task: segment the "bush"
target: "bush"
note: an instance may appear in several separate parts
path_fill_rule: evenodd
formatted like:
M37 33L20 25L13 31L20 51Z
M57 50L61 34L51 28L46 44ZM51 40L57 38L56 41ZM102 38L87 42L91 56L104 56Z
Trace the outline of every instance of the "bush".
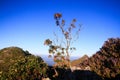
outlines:
M26 57L17 59L15 62L16 63L11 66L10 67L8 73L2 73L1 78L1 79L16 80L29 80L40 79L40 80L44 77L46 76L47 65L38 57L32 56L28 56Z
M44 62L41 57L37 57L33 55L32 55L27 51L22 50L21 48L15 47L10 47L2 49L0 51L0 80L7 80L5 79L10 80L28 80L41 79L41 78L46 76L47 64L45 63Z
M116 77L116 75L120 74L120 39L118 38L111 38L106 41L105 42L101 49L100 48L100 52L99 50L95 55L92 55L94 56L90 58L89 64L93 71L94 71L100 75L101 76L105 78L112 78Z

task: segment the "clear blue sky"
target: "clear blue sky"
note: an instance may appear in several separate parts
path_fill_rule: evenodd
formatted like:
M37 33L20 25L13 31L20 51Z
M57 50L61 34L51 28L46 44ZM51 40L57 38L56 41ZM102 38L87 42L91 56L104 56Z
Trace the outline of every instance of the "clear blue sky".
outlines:
M54 13L58 12L62 13L63 17L66 21L67 24L69 24L73 18L76 18L78 22L79 23L83 24L79 39L74 45L77 49L72 55L75 56L81 56L85 54L86 54L90 56L99 50L105 41L109 38L114 37L112 38L120 37L120 0L0 0L0 49L11 46L17 46L29 51L30 52L38 55L48 54L47 47L43 45L45 39L49 38L53 38L53 31L57 32L58 31L56 25L55 26L55 21L53 17Z

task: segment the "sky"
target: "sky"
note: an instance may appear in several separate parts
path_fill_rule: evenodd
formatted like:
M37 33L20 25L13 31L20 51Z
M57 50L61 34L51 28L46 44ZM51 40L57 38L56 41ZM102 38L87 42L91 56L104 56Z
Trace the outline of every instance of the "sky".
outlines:
M80 32L79 39L75 42L73 46L76 47L77 50L72 53L71 56L75 56L80 57L86 54L89 56L91 56L97 52L108 38L120 38L120 0L0 0L0 49L5 48L5 47L16 46L28 51L33 54L38 55L48 55L48 47L44 45L44 41L49 38L54 40L54 37L53 32L57 32L55 33L59 35L61 34L58 28L55 23L54 16L55 13L60 13L62 14L62 18L66 21L66 26L69 26L70 22L75 18L77 20L76 26L80 26L78 24L83 24Z

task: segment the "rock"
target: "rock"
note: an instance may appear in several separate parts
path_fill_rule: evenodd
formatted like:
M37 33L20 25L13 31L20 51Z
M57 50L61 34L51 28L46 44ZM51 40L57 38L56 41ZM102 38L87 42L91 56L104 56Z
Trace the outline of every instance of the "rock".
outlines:
M44 78L41 80L50 80L50 78Z

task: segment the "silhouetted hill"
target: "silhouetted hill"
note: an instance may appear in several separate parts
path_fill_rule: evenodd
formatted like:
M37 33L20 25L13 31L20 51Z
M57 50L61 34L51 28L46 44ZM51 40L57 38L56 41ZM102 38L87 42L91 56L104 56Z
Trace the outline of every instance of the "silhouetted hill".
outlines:
M120 42L120 38L111 38L106 41L105 42L98 52L91 57L90 56L89 60L86 60L79 64L79 68L80 67L84 68L88 66L92 69L90 70L93 71L97 73L98 75L102 77L106 80L120 80L120 76L118 78L118 75L120 75Z

